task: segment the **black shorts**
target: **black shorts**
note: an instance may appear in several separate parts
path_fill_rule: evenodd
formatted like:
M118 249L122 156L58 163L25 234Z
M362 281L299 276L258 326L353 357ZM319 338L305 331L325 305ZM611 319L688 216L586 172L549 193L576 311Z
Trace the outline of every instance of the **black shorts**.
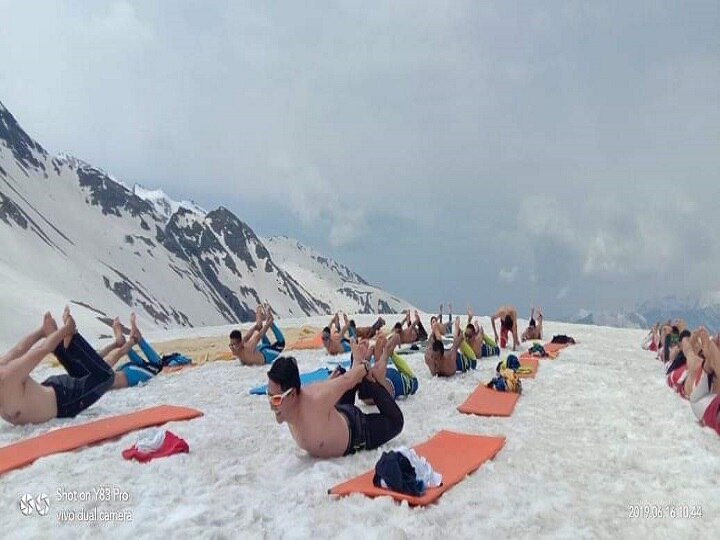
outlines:
M79 334L74 334L69 346L66 350L62 343L57 347L54 353L67 372L67 374L51 376L40 384L54 389L56 395L57 413L57 418L66 418L75 416L96 402L105 392L111 388L114 381L114 371Z

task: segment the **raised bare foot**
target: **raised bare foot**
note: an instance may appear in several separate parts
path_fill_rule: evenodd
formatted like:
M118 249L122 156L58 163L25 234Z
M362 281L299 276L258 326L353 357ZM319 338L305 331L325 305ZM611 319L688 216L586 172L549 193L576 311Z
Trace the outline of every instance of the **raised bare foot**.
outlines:
M420 322L420 319L419 314L417 310L415 310L414 313L414 318L415 322Z
M69 348L71 342L74 335L77 331L76 323L74 319L70 313L69 309L66 305L63 315L64 326L63 328L65 337L63 342L65 349Z
M123 334L123 327L118 317L113 320L112 326L113 332L115 339L115 343L116 347L121 347L127 342Z
M142 338L142 334L137 326L136 314L132 311L130 318L130 327L131 329L130 333L130 337L135 343L139 342Z
M378 361L382 352L383 352L387 339L384 334L378 333L375 344L374 351L375 360ZM398 334L393 334L393 340L397 335Z
M43 317L42 330L43 337L47 337L58 329L57 324L50 312L46 312Z

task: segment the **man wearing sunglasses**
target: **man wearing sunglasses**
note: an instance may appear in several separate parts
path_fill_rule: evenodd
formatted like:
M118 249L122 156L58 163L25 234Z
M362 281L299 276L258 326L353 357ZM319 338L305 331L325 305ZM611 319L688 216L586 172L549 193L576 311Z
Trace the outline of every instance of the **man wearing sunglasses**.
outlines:
M295 359L291 357L279 357L268 372L268 394L270 405L278 423L286 422L296 443L313 457L330 458L348 455L362 449L374 449L397 436L402 430L404 423L402 412L384 386L372 380L368 375L371 370L368 362L359 360L366 357L368 347L367 343L353 344L353 357L358 359L346 373L334 377L327 381L314 384L301 389L298 367ZM374 402L379 413L365 414L354 405L355 395L358 390Z

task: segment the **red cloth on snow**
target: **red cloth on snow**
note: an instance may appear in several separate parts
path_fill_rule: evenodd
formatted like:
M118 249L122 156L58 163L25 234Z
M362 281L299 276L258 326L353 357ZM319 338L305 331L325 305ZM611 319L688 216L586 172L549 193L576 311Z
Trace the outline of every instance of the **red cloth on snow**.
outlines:
M128 460L134 459L140 462L148 462L156 458L165 457L179 453L189 453L189 446L185 440L175 435L173 432L166 431L164 440L160 447L155 450L148 452L144 452L137 449L136 445L123 451L122 456Z

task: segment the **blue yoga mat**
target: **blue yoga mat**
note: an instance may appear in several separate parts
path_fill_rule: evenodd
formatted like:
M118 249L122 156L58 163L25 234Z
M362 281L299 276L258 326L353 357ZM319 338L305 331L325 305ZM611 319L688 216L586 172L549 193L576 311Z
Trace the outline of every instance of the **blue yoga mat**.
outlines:
M327 380L332 372L327 368L320 368L312 372L304 373L300 375L301 386L302 386L322 381ZM250 395L267 395L267 385L261 385L250 390Z

